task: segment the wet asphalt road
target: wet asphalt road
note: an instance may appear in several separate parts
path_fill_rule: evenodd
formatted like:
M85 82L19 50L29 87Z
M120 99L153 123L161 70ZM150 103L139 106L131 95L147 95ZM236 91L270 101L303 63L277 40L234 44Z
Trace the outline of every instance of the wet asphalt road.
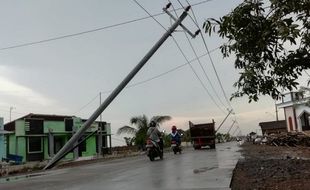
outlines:
M193 150L190 148L184 150L183 154L179 155L175 155L171 153L166 153L163 160L157 160L151 163L145 155L135 157L97 163L70 168L53 170L41 173L43 175L7 182L0 182L0 190L46 190L93 190L97 189L118 190L137 190L148 189L148 190L159 189L229 189L229 186L233 169L240 156L239 149L236 142L229 142L231 143L218 144L216 150Z

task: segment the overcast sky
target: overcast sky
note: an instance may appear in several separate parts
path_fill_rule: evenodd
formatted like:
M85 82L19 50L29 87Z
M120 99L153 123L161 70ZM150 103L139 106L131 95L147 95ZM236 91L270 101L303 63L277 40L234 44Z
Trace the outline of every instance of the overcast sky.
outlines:
M10 106L14 107L12 114L12 120L29 113L34 113L75 115L84 118L88 118L99 104L99 94L101 90L103 101L107 96L107 91L114 89L127 74L140 60L165 31L151 18L107 29L76 36L23 47L8 49L3 48L31 42L39 41L107 26L147 16L145 12L132 0L93 0L89 1L73 0L35 0L21 1L1 0L0 5L0 72L0 114L8 123ZM110 105L103 114L104 121L111 122L113 134L120 127L128 124L130 117L145 114L150 117L156 115L170 115L173 119L161 127L169 129L172 124L187 130L189 120L195 123L210 122L213 118L218 126L226 115L214 104L195 76L188 65L150 81L124 90ZM248 104L246 97L231 101L240 127L244 134L258 129L258 122L273 120L275 116L274 103L270 97L262 97L258 103ZM170 37L129 84L143 81L186 63L186 61ZM221 52L217 50L211 54L214 63L226 93L229 97L235 90L232 86L238 77L238 71L234 69L233 58L223 59ZM229 12L242 1L214 0L193 7L200 27L206 18L212 17L217 18ZM224 111L228 107L214 73L208 55L200 60L226 108L222 106L206 79L197 61L192 64L209 91ZM189 60L196 58L183 32L178 27L178 31L173 34ZM151 14L161 13L168 1L138 0ZM225 41L215 36L205 36L209 50L216 48ZM206 50L200 37L191 40L198 55L206 54ZM171 20L167 14L156 17L167 29L171 24ZM191 19L187 18L183 23L192 31L198 30ZM234 117L230 117L222 128L222 132L226 132L231 124ZM177 1L172 1L176 8L181 7ZM196 3L203 0L191 0L190 3ZM123 138L115 135L113 140L119 139ZM282 109L279 116L283 118ZM180 1L185 5L187 1Z

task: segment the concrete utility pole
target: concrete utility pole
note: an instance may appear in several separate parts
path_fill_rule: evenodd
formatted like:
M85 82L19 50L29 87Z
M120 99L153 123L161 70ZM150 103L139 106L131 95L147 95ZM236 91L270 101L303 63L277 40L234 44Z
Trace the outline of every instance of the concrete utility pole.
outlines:
M232 134L232 137L239 128L240 131L239 127L237 127Z
M222 122L219 126L215 132L216 134L218 131L224 123L228 117L232 112L234 110L230 109L232 110L229 110L229 112Z
M59 151L50 161L44 168L44 169L48 169L53 167L56 163L64 157L72 147L82 136L91 125L98 117L109 105L114 99L123 89L130 81L139 71L146 63L159 48L174 31L181 23L186 17L190 8L190 6L189 5L177 20L164 34L159 40L149 51L142 59L124 79L112 92L100 106L90 117L82 126Z
M9 116L9 120L11 123L11 120L12 110L15 108L11 106L10 109Z
M98 127L97 137L98 147L97 154L98 152L97 156L101 156L102 154L102 133L104 126L102 126L102 114L100 114L100 121ZM102 103L102 96L101 98L102 93L100 91L99 95L100 99L99 100L99 108Z
M228 134L229 134L232 128L236 122L235 120L234 120L227 133Z

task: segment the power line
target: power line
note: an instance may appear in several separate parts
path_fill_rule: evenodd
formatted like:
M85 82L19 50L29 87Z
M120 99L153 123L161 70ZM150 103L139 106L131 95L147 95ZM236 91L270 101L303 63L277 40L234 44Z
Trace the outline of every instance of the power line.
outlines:
M86 104L80 108L75 112L73 113L76 114L78 113L89 105L94 101L96 100L99 95L98 93L94 98L93 98Z
M216 75L216 77L223 93L225 99L228 104L228 105L233 111L233 108L230 102L227 97L226 92L224 90L222 83L220 79L217 71L212 58L210 54L208 54L209 56L210 61L212 65L214 71ZM197 27L199 30L202 31L198 23L198 21L194 11L192 7L191 11L193 15L194 18L193 19L191 15L190 17L193 22ZM203 43L208 53L209 49L207 45L204 37L202 33L203 32L200 32L201 37L203 41ZM237 124L237 118L234 112L231 114L233 114L236 122ZM179 0L177 0L182 7L185 8ZM187 1L189 0L184 0L186 1L189 6L191 4Z
M180 69L197 60L197 58L193 58L195 59L192 59L185 63L168 70L164 72L149 78L132 84L125 87L125 88L129 88L137 86L148 82L161 77L170 73L179 69ZM205 53L199 56L197 57L199 58L203 58L201 57L207 56L208 53ZM215 51L221 47L216 47L218 48L215 48L211 50L210 49L210 53L214 52ZM105 91L102 91L103 94L108 93L109 93L113 90L109 90Z
M128 85L124 88L130 88L146 83L161 77L179 69L183 68L183 67L188 65L188 64L193 62L197 60L197 58L193 58L195 59L189 60L190 61L185 63L181 65L180 65L168 70L169 71L164 72L149 78L132 84L130 85ZM76 111L75 114L80 112L80 111L84 109L95 100L98 96L97 94L97 96L93 98L86 104ZM109 93L113 90L108 90L100 92L103 94ZM218 47L210 51L210 54L220 48ZM203 57L207 55L207 53L206 53L199 56L197 57L199 58Z
M186 63L183 64L173 68L167 71L154 76L149 78L145 80L140 81L127 86L124 88L129 88L137 86L148 82L161 77L179 69L184 67L184 66L188 65L193 62L217 50L220 47L218 47L211 50L210 51L199 56L198 57L196 53L196 58L189 60L186 57ZM87 103L75 112L75 114L80 112L80 111L84 109L94 101L99 95L97 95L93 98ZM150 15L149 13L141 4L134 0L142 9ZM166 30L164 26L155 19L154 19L162 28ZM103 94L109 93L113 90L105 90L107 91L102 91ZM199 78L198 76L198 80L202 80ZM173 10L176 11L176 9ZM150 17L152 17L151 15Z
M233 109L230 102L227 97L226 93L223 87L222 83L220 79L217 71L215 67L215 65L212 58L210 54L209 53L209 58L214 71L219 84L223 93L224 97L226 101L230 107L232 109ZM204 46L205 46L207 52L209 52L209 49L206 43L206 41L201 31L200 33L201 37L203 41ZM194 19L194 23L196 23L196 27L197 26L199 30L200 28L198 24L197 17L196 17L193 9L191 9ZM186 0L187 2L188 4L189 2L187 0Z
M202 64L199 58L198 57L197 53L187 34L184 30L184 33L191 48L199 64L201 69L202 69L205 76L210 85L218 99L221 104L225 107L227 106L222 102L222 101L214 87L211 81L206 72L206 71L202 65ZM176 16L178 17L176 10L175 10L173 5L172 4L170 0L168 0L169 4L170 2L171 4ZM180 3L182 7L184 7L180 2L179 0L179 4Z
M189 60L190 61L185 63L168 70L169 71L164 72L149 78L132 84L127 85L125 88L130 88L146 83L161 77L170 73L174 71L178 70L197 60L197 58L193 58L195 59ZM87 103L75 112L74 113L74 114L78 113L82 110L84 109L94 101L100 95L98 95L93 98ZM111 92L114 90L104 90L106 91L101 91L102 94L106 94ZM221 47L218 47L211 50L210 49L210 53L211 53L219 49ZM209 53L205 53L199 56L197 57L200 58L201 58L207 55Z
M153 17L155 16L152 16L140 3L136 0L132 0L141 8L152 18L153 18L153 20L157 22L166 32L167 30L158 20Z
M144 17L139 18L118 23L110 25L97 28L80 32L64 35L59 36L51 38L41 40L30 42L23 43L0 48L0 51L11 49L34 45L59 40L67 38L69 38L86 34L100 31L116 27L132 23L150 18L153 16L153 17L158 16L165 14L166 13L158 13L150 16ZM205 0L191 5L193 8L193 6L197 6L208 2L212 0ZM181 10L184 8L179 8L175 10Z
M191 64L188 64L201 84L211 99L214 103L222 112L226 114L226 113L216 102L213 97L208 90L204 84L195 70ZM140 4L135 0L132 0L137 4L150 16L165 30L167 29L158 21ZM186 56L185 54L178 43L175 38L171 35L172 38L174 42L177 46L183 57L185 58L186 62L190 62L189 61Z
M227 106L222 102L222 101L214 87L204 68L202 65L202 64L199 58L197 60L199 64L201 69L202 69L205 76L211 87L215 93L215 94L217 97L220 103L225 107ZM189 38L187 34L185 32L185 35L190 45L190 46L194 53L197 58L198 56Z
M202 86L205 90L215 105L225 114L227 113L218 105L213 97L202 81L197 73L191 64L188 64L192 70ZM185 54L175 39L175 38L172 37L172 38L176 44L179 50L183 56L186 60L187 61L188 61L187 56L186 58Z

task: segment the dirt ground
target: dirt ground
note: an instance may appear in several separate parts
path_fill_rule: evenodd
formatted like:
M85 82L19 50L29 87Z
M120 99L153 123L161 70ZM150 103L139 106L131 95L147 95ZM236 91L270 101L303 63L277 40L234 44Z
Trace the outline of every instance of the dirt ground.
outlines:
M250 143L244 143L242 146L242 154L244 158L239 160L234 170L231 185L232 190L255 189L267 189L276 190L274 189L284 190L288 189L295 190L310 190L310 147L280 147L265 145L254 145Z

